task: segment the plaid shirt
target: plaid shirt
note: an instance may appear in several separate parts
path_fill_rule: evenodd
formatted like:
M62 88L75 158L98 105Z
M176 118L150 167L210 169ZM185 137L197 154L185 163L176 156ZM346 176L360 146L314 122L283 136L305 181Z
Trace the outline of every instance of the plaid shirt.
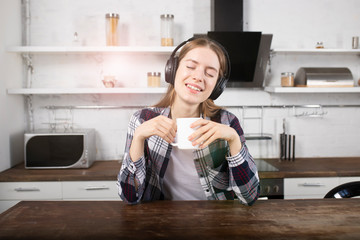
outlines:
M226 200L238 198L240 202L246 205L251 205L257 200L260 190L259 179L256 165L245 144L245 140L242 129L237 118L231 113L225 110L221 110L219 114L210 120L227 125L235 129L239 135L242 143L242 148L239 153L233 156L229 156L229 148L228 143L224 140L218 139L203 149L193 151L194 161L201 185L208 200ZM128 128L124 157L118 177L119 195L127 203L134 204L143 201L164 200L163 181L165 173L170 157L172 146L158 136L154 135L145 140L144 149L144 154L138 161L133 162L130 157L129 151L134 133L136 128L144 122L157 116L162 115L169 117L170 112L170 108L145 108L134 113L130 120ZM135 179L138 187L135 187Z

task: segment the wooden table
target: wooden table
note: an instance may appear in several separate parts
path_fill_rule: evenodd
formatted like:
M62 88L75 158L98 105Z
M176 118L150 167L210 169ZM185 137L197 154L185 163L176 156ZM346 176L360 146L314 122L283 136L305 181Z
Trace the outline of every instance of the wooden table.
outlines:
M360 239L360 199L332 199L310 200L275 200L260 200L250 207L241 205L238 201L160 201L135 205L127 205L123 202L109 201L37 201L22 202L0 215L0 239L145 239L294 239Z

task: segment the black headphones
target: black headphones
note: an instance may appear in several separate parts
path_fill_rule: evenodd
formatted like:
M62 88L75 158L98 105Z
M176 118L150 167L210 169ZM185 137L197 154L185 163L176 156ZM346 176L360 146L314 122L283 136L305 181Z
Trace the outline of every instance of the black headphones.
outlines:
M179 62L179 59L176 55L177 50L187 43L197 38L193 37L181 43L175 48L170 57L167 61L165 68L165 81L170 84L174 85L175 77ZM228 54L226 50L222 45L215 41L211 39L210 40L218 45L222 50L223 51L227 61L227 68L226 72L224 72L223 76L219 78L215 87L209 98L213 100L216 100L222 93L225 89L230 75L231 70L230 63L230 59Z

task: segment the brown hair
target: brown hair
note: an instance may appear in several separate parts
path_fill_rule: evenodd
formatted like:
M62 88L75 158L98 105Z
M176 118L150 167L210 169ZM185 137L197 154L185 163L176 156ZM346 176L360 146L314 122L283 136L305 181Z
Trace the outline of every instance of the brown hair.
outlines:
M227 68L227 59L222 48L216 43L210 39L205 37L197 38L184 45L181 50L179 54L179 63L184 57L188 52L198 47L207 47L214 51L218 57L220 65L219 75L218 79L224 76ZM223 108L215 104L212 100L209 98L200 104L200 109L204 117L213 117L218 111ZM163 97L158 103L153 106L156 107L167 107L173 105L176 94L173 84L169 84L166 94Z

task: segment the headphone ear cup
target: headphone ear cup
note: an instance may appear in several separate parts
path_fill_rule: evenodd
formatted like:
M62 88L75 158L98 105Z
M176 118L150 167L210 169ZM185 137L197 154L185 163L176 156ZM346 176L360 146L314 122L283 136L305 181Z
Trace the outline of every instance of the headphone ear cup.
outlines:
M214 89L209 98L212 100L216 100L222 93L225 89L226 88L226 84L228 80L226 77L223 77L219 79Z
M176 71L178 66L178 58L177 56L175 57L170 57L167 62L165 68L165 80L166 82L171 84L174 85Z

